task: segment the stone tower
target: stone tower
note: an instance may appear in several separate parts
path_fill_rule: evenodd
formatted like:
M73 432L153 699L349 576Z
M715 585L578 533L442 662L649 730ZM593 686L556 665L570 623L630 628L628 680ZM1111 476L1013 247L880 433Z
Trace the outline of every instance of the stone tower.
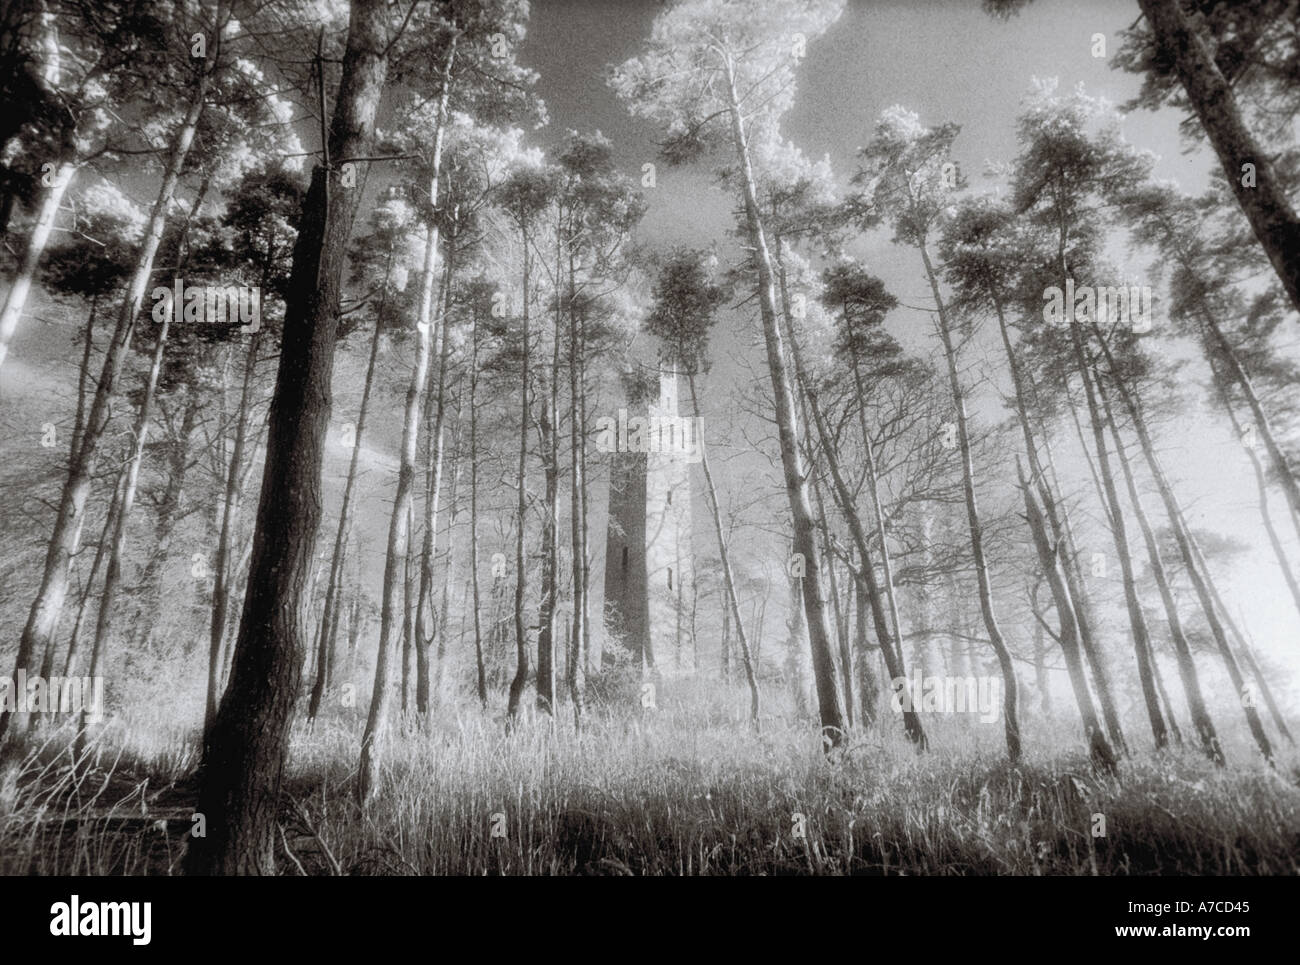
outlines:
M679 385L685 381L672 366L661 360L655 373L636 368L624 373L626 406L619 412L616 450L609 455L612 460L605 574L605 610L607 624L645 669L665 675L690 674L696 669L690 619L694 589L690 464L698 460L699 444L695 420L682 415L679 408Z

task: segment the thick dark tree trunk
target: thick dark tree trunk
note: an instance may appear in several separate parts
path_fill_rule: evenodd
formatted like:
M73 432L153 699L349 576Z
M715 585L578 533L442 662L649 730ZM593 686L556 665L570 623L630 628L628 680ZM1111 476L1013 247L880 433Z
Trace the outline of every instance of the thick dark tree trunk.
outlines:
M316 168L304 204L290 281L276 389L270 411L267 451L248 581L230 683L206 740L197 810L206 817L207 837L191 839L184 866L188 874L273 874L280 786L293 711L297 700L303 659L301 609L321 513L320 480L324 439L328 424L341 278L354 216L361 192L332 181L337 170L328 160L369 157L375 120L386 79L389 52L388 5L377 0L353 0L339 91L327 145L326 166Z
M1220 161L1226 179L1295 308L1300 312L1300 221L1290 203L1285 182L1277 177L1271 159L1271 151L1257 143L1244 123L1231 88L1219 70L1207 46L1177 0L1137 0L1153 32L1160 55L1173 64L1189 101ZM1246 163L1254 166L1255 177L1249 180L1244 176Z

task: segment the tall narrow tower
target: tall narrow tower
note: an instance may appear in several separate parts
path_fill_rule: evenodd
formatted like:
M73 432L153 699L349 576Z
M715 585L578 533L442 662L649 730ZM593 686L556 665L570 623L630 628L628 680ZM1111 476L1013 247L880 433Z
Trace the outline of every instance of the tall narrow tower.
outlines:
M694 673L695 665L690 616L694 590L690 469L692 444L698 454L695 420L681 416L678 397L679 375L673 367L661 360L656 375L638 369L624 374L626 409L619 416L619 444L612 463L605 574L605 607L607 624L645 669L669 675Z

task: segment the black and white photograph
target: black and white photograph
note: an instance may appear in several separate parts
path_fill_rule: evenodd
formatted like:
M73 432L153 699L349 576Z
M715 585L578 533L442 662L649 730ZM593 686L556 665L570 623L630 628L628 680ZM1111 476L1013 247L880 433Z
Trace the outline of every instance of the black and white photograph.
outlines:
M63 881L19 932L148 946L161 911L113 897L127 879L207 878L213 895L239 895L236 877L783 876L1165 880L1164 898L1110 884L1090 925L1112 947L1167 936L1241 949L1277 924L1231 882L1300 875L1300 1L1263 0L4 0L0 20L0 876ZM878 881L844 893L852 901L893 901ZM944 893L984 901L969 880Z

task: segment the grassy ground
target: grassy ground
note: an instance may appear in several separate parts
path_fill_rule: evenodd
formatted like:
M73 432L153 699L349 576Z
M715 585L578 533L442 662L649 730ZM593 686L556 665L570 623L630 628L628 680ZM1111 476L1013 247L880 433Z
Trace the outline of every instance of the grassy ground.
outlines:
M580 737L567 714L555 722L532 717L507 734L499 716L484 715L474 704L444 708L426 725L394 728L380 798L364 815L352 801L360 730L355 717L322 719L314 729L296 728L283 810L281 868L287 874L1201 874L1295 874L1300 872L1300 793L1294 752L1270 772L1241 745L1230 747L1230 766L1218 770L1188 747L1158 755L1142 750L1124 761L1118 781L1092 774L1073 726L1028 725L1025 761L1011 769L1001 754L1000 727L934 716L927 720L935 750L918 757L905 742L891 717L880 730L855 733L845 749L823 756L813 727L770 719L756 735L744 722L745 696L711 684L664 694L658 710L630 714L606 705L594 708ZM51 731L32 744L21 774L0 800L0 873L175 874L192 824L194 736L119 721L100 732L85 758L74 764L66 750L67 732Z

